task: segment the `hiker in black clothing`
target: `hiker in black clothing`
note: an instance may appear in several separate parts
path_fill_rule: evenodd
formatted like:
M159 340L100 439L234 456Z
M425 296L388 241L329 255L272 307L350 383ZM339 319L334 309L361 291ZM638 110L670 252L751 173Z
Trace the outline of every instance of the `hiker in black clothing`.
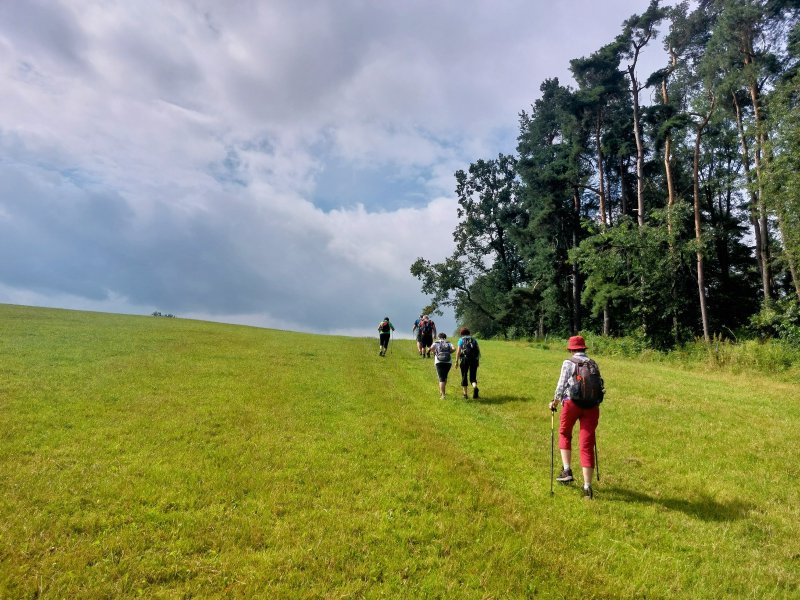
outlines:
M423 352L422 357L431 357L431 347L433 343L433 340L436 335L436 327L434 322L425 314L420 322L419 328L422 347Z
M386 354L391 336L391 332L395 330L395 329L388 316L378 325L380 345L379 356L385 356Z
M477 340L470 335L470 330L465 327L460 330L461 337L458 342L458 346L456 356L456 366L460 366L462 378L461 384L463 389L463 395L464 399L468 399L468 377L473 389L473 398L477 399L479 396L479 392L477 380L477 371L479 366L480 352Z

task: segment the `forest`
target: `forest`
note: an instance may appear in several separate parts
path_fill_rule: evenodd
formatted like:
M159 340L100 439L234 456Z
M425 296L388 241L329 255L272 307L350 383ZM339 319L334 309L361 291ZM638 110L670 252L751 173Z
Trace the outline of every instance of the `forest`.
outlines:
M458 211L453 254L438 264L419 257L410 268L431 300L430 313L452 306L458 322L487 337L538 337L589 332L610 336L636 336L655 349L668 349L696 339L777 338L800 344L800 25L800 0L703 0L670 6L651 0L645 11L625 19L616 38L589 55L568 61L575 85L564 85L555 77L540 83L541 95L528 110L520 111L516 154L479 159L455 174ZM663 66L651 74L640 72L641 53L655 43L665 49Z

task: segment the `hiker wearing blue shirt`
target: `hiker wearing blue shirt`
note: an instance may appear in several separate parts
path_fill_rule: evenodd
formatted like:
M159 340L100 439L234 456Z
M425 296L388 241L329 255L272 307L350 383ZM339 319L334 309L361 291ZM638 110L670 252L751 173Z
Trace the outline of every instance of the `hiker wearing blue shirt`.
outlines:
M479 398L479 392L477 378L477 372L479 365L480 355L480 351L477 340L470 335L470 330L465 327L460 330L461 337L458 342L458 347L456 355L456 366L460 366L462 378L461 384L463 389L463 395L464 399L468 399L468 379L473 388L473 398Z
M395 330L395 329L388 316L378 325L380 347L379 356L385 356L388 348L391 336L391 332Z

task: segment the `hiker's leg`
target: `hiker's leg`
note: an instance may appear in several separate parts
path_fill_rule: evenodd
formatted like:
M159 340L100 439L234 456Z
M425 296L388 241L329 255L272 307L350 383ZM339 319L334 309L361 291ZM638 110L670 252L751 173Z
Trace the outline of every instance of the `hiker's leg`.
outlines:
M477 378L478 362L472 362L469 367L469 379L471 384L473 388L477 388L478 383Z
M581 409L579 438L580 448L581 466L587 468L594 469L594 450L596 438L596 430L599 419L599 407L594 407L589 409Z
M580 429L579 436L581 463L583 473L584 487L590 487L593 477L595 462L594 450L596 438L596 430L599 419L599 407L594 407L590 409L582 409L580 419Z
M563 466L569 468L571 460L571 446L572 434L574 425L577 420L580 413L580 409L570 401L564 403L560 417L559 430L559 447L561 451Z
M435 364L439 385L440 396L444 399L446 392L446 385L448 373L452 364L448 363L440 362Z
M591 487L591 483L593 478L594 469L591 467L582 467L584 487Z
M462 360L459 364L460 369L461 373L461 385L463 390L463 394L465 398L467 397L468 385L468 381L469 365Z

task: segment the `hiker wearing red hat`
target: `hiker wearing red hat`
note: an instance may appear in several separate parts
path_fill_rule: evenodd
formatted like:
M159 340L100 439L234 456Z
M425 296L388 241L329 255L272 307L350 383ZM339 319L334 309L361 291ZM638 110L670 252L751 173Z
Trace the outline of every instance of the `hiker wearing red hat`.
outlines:
M559 403L563 406L559 428L559 446L562 458L563 468L557 479L560 483L566 484L574 481L571 468L571 447L573 427L576 421L580 421L579 441L580 455L584 484L584 496L589 499L593 499L593 491L591 485L595 464L595 436L600 414L599 407L604 391L597 364L586 355L586 344L583 336L573 336L568 339L567 350L573 353L572 357L563 362L559 380L555 390L554 398L549 406L551 411L556 412Z

